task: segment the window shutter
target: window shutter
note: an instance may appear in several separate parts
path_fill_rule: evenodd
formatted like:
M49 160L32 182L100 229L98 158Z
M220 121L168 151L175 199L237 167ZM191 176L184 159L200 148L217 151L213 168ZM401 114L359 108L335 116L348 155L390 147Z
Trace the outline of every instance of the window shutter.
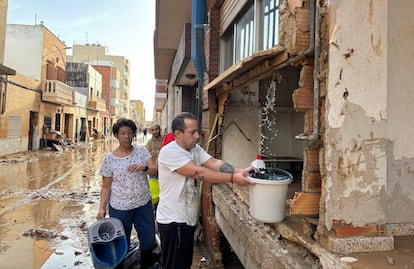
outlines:
M223 4L220 10L220 35L222 35L232 23L235 19L236 17L249 0L228 0L223 3Z

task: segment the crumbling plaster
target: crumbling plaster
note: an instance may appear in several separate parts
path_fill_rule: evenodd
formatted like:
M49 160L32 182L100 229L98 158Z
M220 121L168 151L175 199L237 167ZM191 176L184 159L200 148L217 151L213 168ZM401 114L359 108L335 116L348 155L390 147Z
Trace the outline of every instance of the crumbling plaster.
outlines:
M261 109L258 100L258 83L254 83L243 89L232 93L226 107L224 117L223 142L222 159L238 167L248 167L260 151L260 129L258 125L261 121Z
M402 77L405 67L413 65L412 41L401 41L412 38L414 31L411 26L414 22L407 10L412 10L414 5L408 1L399 1L399 5L387 0L371 1L329 1L329 64L326 100L325 160L326 171L325 226L331 230L333 220L340 220L357 226L414 221L414 214L407 209L414 205L413 184L414 151L409 139L413 134L412 102L414 98L414 94L410 88L414 82L412 78ZM397 27L401 29L411 28L410 33L399 31L389 31L388 27ZM400 43L407 48L403 56Z

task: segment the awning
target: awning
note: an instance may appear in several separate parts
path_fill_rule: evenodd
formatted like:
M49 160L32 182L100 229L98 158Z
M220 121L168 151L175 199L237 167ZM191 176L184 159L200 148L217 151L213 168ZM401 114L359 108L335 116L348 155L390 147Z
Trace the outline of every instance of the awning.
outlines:
M13 69L6 66L2 64L0 64L0 75L16 75L16 71Z
M285 52L285 48L278 45L270 49L259 51L255 53L248 57L241 60L227 69L226 71L222 73L216 78L204 87L204 90L207 91L215 88L220 87L224 84L231 84L231 88L239 85L245 83L249 82L253 80L258 79L264 75L268 74L274 70L278 66L289 60L289 55Z

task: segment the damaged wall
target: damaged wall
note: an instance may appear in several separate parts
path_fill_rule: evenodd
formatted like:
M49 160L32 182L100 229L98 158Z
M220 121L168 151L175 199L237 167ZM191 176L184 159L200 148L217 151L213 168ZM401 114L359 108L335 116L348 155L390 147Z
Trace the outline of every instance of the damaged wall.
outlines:
M414 92L412 88L414 84L414 77L406 72L414 63L414 54L413 50L414 46L414 19L412 15L414 8L414 2L407 0L404 1L388 1L388 67L387 124L387 135L390 142L387 158L387 193L389 196L389 210L387 214L388 223L395 223L414 222L414 215L413 211L414 205L414 146L413 142L414 132L414 119L413 114Z
M409 138L413 136L412 102L414 98L414 94L410 88L414 81L412 77L405 75L405 68L413 64L413 19L409 12L414 6L409 0L395 2L383 0L373 1L329 1L328 7L329 19L329 63L326 110L325 156L326 176L325 224L329 230L334 220L340 220L355 226L414 221L414 214L409 210L414 204L414 184L412 168L414 164L414 147Z
M258 99L258 83L256 82L239 91L234 92L231 94L225 109L223 137L222 159L236 166L243 167L248 167L260 151L259 145L260 143L260 129L257 124L261 121L261 108Z

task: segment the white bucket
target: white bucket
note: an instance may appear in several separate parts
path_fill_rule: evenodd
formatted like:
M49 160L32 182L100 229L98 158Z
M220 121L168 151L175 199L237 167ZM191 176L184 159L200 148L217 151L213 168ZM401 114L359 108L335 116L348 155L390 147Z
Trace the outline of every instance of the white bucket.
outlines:
M292 182L292 179L272 180L260 179L249 177L252 180L257 183L254 185L250 185L250 213L252 217L261 222L268 223L280 222L284 219L285 215L286 198L288 189L288 185Z

